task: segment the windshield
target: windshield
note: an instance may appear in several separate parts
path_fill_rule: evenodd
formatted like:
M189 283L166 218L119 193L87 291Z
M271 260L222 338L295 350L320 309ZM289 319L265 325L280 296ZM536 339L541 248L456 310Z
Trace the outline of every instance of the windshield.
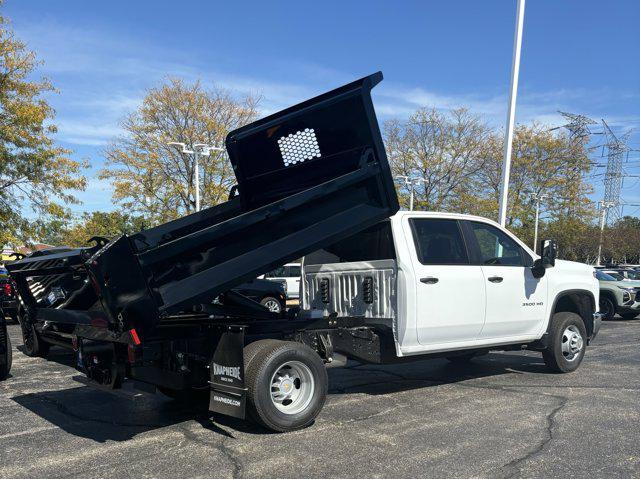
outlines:
M640 272L636 271L627 271L627 277L632 280L640 280Z
M598 280L605 281L618 281L618 279L608 274L601 271L596 271L596 277Z
M624 279L624 275L618 272L612 271L606 271L605 274L606 274L614 278L614 279L619 281Z

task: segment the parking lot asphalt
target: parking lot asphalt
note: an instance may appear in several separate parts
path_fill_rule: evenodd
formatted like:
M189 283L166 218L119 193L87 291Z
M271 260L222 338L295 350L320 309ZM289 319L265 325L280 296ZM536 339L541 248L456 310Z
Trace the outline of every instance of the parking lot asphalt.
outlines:
M577 372L562 375L548 373L539 354L526 352L492 353L464 366L455 366L442 359L424 360L392 366L350 365L346 368L330 370L330 395L324 409L312 427L287 434L271 434L249 423L215 416L172 401L157 393L131 397L95 390L78 382L70 351L53 348L48 359L30 358L20 352L19 326L9 325L15 349L12 376L0 385L0 478L96 477L217 477L321 478L330 477L486 477L497 478L520 477L640 477L640 320L606 322Z

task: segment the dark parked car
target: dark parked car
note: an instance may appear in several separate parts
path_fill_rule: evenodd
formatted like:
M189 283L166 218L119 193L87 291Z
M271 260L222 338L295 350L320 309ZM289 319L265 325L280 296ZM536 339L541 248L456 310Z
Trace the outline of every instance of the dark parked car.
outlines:
M2 319L5 315L17 321L18 301L17 291L13 282L8 276L0 276L0 308L3 312Z
M0 307L0 380L5 380L10 371L12 363L12 357L11 342L6 327L5 314Z
M276 281L261 279L253 279L233 289L235 291L261 304L273 313L282 314L286 311L286 281Z

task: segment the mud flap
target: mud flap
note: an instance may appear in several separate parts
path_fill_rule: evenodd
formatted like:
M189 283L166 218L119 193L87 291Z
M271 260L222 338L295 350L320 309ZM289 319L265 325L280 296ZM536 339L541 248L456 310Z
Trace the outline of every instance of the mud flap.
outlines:
M244 360L243 356L244 340L244 326L234 326L226 326L222 333L210 365L211 376L210 383L210 397L209 410L213 412L244 419L245 415L246 397L247 390L244 380Z

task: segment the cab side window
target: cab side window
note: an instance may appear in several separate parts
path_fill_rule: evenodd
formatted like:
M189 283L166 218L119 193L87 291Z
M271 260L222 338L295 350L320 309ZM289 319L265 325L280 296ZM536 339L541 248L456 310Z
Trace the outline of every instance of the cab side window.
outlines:
M468 256L462 234L456 220L440 219L415 218L410 220L412 230L417 254L420 262L425 265L448 265L469 264Z
M527 266L526 255L520 246L511 238L503 232L491 225L485 223L473 222L469 222L471 230L476 241L479 251L481 264L487 265L518 266Z

